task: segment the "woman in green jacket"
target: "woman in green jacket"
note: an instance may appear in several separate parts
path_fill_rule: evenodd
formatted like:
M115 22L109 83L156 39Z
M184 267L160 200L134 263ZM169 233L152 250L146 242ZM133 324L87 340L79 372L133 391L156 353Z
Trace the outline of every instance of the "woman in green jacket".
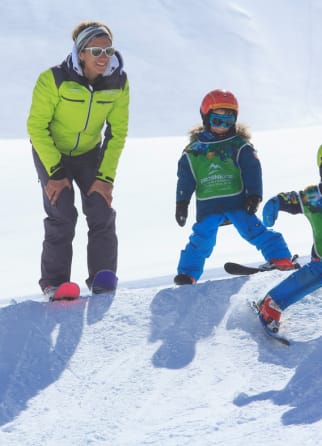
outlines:
M83 22L76 27L72 35L74 42L72 50L62 64L53 67L40 74L35 86L27 126L32 145L35 164L42 187L44 207L47 215L45 222L45 235L41 260L41 277L39 283L44 293L51 297L60 284L70 281L72 258L72 245L77 217L77 211L74 204L74 182L80 188L82 207L88 223L88 272L87 285L91 288L94 276L98 271L107 269L116 272L117 264L117 238L115 230L115 211L111 208L113 184L120 156L125 143L128 126L129 90L127 75L123 70L123 62L120 54L112 46L112 32L107 26L99 22Z

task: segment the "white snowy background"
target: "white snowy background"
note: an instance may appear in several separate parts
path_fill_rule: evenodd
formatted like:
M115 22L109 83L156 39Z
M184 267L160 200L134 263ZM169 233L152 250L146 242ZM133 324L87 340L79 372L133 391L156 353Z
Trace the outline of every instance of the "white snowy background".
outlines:
M234 90L240 102L240 121L248 123L263 166L264 201L281 191L297 190L320 181L315 157L322 135L321 29L322 5L318 0L227 1L215 0L133 0L76 2L60 1L21 0L0 6L2 22L0 33L2 61L0 80L1 219L0 292L0 446L141 446L276 445L285 444L314 446L322 443L322 289L286 310L281 331L293 341L288 348L266 338L246 301L259 298L289 273L273 272L247 277L231 277L223 272L223 264L230 260L255 263L264 261L258 251L239 238L233 227L223 227L218 234L218 242L200 283L193 287L173 287L179 253L188 239L195 216L192 203L186 228L177 227L174 217L177 161L187 141L187 130L199 121L199 102L207 91L218 87ZM110 25L115 35L115 46L122 52L131 84L131 120L129 136L120 162L114 195L119 241L119 287L114 296L89 298L84 283L86 276L86 223L80 211L74 247L72 279L81 285L83 297L75 303L45 303L38 288L40 254L43 235L41 193L34 169L25 125L34 84L41 70L60 62L71 48L71 31L80 20L99 19ZM280 215L275 228L283 233L293 253L298 253L302 262L307 261L311 247L311 229L303 216Z

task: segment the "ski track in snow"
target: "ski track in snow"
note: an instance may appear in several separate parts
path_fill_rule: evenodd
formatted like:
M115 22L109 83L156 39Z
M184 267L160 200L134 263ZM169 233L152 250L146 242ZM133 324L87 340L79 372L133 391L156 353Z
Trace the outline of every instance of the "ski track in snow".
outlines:
M35 296L0 309L1 368L0 443L7 446L22 444L26 446L55 445L117 445L121 446L144 445L219 445L223 444L248 445L269 444L262 442L267 427L263 427L266 413L270 413L269 423L270 441L314 445L321 438L322 398L322 329L319 322L322 315L319 293L308 297L284 313L282 330L292 341L290 348L268 339L246 301L251 297L264 295L268 281L270 287L288 273L273 271L249 277L234 277L203 282L195 286L130 289L121 288L113 295L82 298L78 301L65 303L45 303Z

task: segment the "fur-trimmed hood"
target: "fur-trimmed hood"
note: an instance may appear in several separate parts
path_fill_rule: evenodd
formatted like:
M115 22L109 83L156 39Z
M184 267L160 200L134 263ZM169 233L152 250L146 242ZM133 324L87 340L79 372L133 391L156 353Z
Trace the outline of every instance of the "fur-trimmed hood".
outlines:
M235 134L247 140L249 142L251 138L251 134L248 127L244 124L240 123L235 124L235 128L230 130L227 134L223 135L223 138L227 136L232 136L232 134ZM190 142L196 141L198 138L198 134L199 134L206 131L205 127L202 125L198 125L190 130L189 132Z

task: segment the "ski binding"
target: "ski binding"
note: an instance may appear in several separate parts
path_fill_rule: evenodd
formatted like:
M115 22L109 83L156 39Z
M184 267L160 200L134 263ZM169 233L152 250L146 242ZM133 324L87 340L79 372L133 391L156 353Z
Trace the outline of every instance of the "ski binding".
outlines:
M252 301L251 303L250 301L250 306L253 311L258 317L261 324L266 334L270 337L283 344L283 345L290 346L290 341L286 338L285 337L278 334L278 332L274 332L268 328L268 327L261 316L259 312L258 306L256 302Z

